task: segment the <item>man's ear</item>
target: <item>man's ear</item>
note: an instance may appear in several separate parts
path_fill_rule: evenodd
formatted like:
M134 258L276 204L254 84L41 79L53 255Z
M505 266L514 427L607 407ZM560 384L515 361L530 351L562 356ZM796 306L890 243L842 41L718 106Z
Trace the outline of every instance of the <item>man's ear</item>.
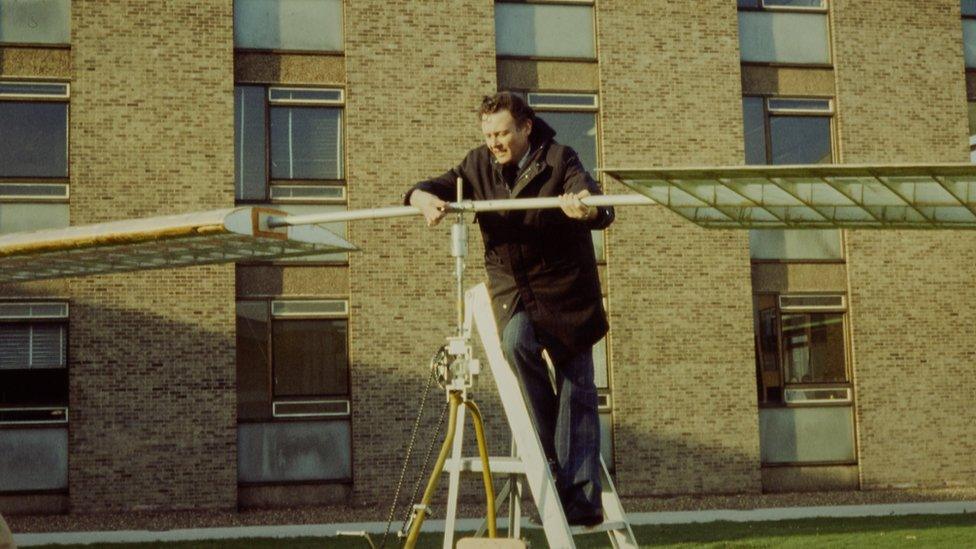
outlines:
M522 128L526 133L527 136L532 134L531 133L533 125L533 121L530 117L524 121Z

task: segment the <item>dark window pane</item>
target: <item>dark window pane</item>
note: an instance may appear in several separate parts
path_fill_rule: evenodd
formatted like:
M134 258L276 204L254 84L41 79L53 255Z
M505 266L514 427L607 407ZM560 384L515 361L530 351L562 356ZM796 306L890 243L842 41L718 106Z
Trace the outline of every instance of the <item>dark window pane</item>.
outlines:
M67 119L68 105L64 103L6 102L0 102L0 177L67 177Z
M592 173L597 166L596 113L572 112L542 112L537 115L547 122L556 132L556 140L560 143L572 147L578 154L585 168Z
M783 341L787 383L842 382L846 381L844 346L843 315L839 313L805 313L803 314L783 314L782 321Z
M33 43L64 44L69 43L70 27L70 0L0 0L0 43Z
M832 162L830 131L830 118L817 116L805 117L775 116L770 118L770 139L772 147L772 164L805 164L828 163Z
M759 97L743 97L743 114L745 145L746 164L766 164L766 149L763 99Z
M274 396L339 396L348 394L348 380L346 320L275 320L273 324Z
M0 370L0 406L7 407L38 406L68 406L68 375L66 367L59 369L13 370Z
M271 176L275 179L342 179L341 144L341 110L332 108L286 107L271 107Z
M237 200L260 200L265 198L267 177L266 160L265 93L264 87L252 86L237 86L235 90L235 191Z
M66 325L62 323L0 323L0 370L25 369L56 369L65 367L65 347Z
M967 16L976 16L976 0L961 0L961 9L962 15Z
M237 305L237 394L239 419L268 418L271 414L269 381L270 371L268 342L269 338L269 306L267 301L241 301Z
M756 323L755 331L757 335L756 345L757 371L757 379L759 394L759 402L764 403L776 403L782 401L782 380L779 357L778 311L776 305L776 295L758 295L755 299Z
M760 5L760 0L738 0L737 5L740 8L758 8Z

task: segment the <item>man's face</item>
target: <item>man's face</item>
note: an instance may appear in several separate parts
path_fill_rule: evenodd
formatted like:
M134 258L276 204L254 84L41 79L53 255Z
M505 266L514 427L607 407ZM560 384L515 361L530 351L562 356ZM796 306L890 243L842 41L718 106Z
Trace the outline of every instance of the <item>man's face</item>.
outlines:
M532 125L531 120L525 121L520 128L508 110L501 110L492 114L482 115L481 128L488 148L500 164L507 164L519 161L529 148L529 137Z

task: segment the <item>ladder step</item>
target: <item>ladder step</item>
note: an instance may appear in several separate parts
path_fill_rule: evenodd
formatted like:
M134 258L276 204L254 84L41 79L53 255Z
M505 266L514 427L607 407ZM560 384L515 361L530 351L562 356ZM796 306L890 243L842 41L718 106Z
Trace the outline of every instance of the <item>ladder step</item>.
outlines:
M493 456L489 458L490 469L493 475L500 474L525 474L525 467L520 458L512 457L497 457ZM464 457L460 459L460 472L465 473L481 473L483 469L480 457ZM455 459L449 459L445 462L444 471L450 472L457 468Z
M628 524L624 521L605 521L592 527L580 526L571 526L570 529L573 535L581 535L619 530L626 530Z

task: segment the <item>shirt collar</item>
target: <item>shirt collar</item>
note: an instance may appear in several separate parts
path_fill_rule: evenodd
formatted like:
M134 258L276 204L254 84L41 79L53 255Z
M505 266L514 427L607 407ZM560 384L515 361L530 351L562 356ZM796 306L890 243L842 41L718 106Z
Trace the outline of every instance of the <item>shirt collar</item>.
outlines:
M523 169L528 161L531 152L531 146L530 146L520 160L519 159L518 166L519 170Z

